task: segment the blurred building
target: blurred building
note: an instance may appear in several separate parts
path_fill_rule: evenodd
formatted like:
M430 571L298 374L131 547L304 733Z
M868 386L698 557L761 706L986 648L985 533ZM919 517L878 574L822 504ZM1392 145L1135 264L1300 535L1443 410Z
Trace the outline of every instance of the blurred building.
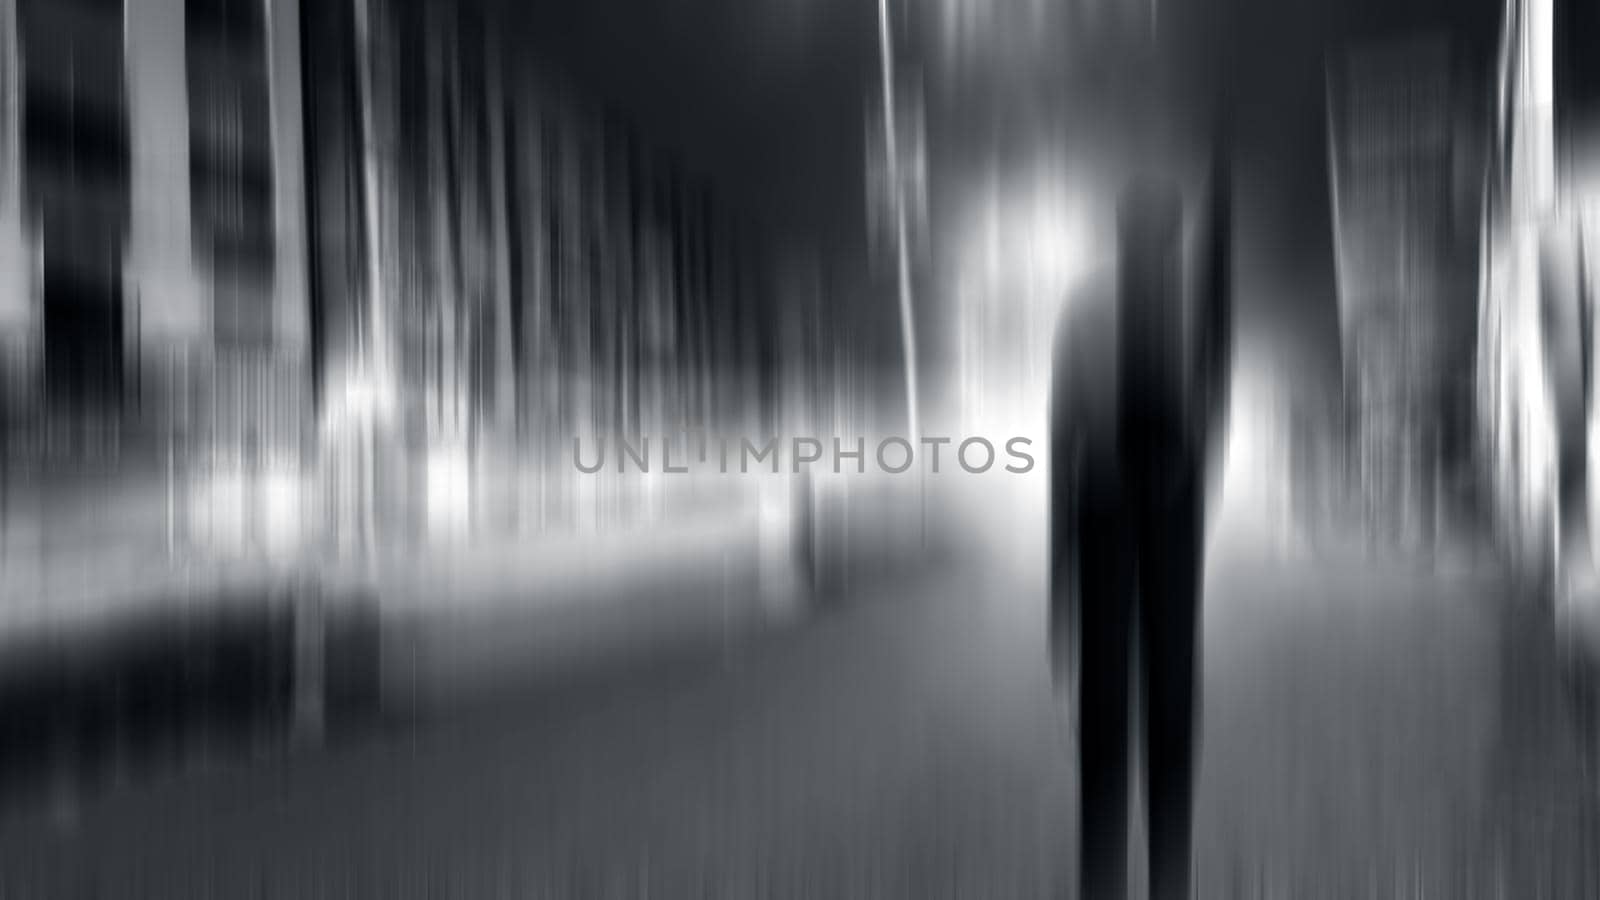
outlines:
M306 333L302 247L297 24L295 2L250 3L233 0L130 0L126 4L79 0L9 0L0 16L0 51L6 102L0 106L6 188L0 194L0 256L9 262L0 292L0 335L13 435L33 445L12 450L52 461L224 448L235 455L295 444Z
M178 531L250 546L271 539L264 516L294 519L309 393L305 369L307 334L297 0L250 3L233 0L8 0L0 5L0 391L5 434L4 465L34 473L14 482L41 496L57 488L93 495L115 481L138 488L118 502L129 523L119 540L172 542ZM96 503L85 503L86 519L57 522L64 534L97 532ZM37 498L43 509L76 506Z
M1470 501L1473 355L1476 341L1477 243L1481 192L1483 108L1477 97L1483 84L1472 55L1442 36L1356 46L1330 60L1328 75L1329 149L1351 472L1370 528L1408 543L1432 543L1440 520L1457 521Z
M1497 59L1497 106L1483 230L1484 257L1480 309L1482 332L1478 356L1480 421L1488 481L1492 489L1497 535L1514 559L1536 568L1549 547L1556 455L1554 412L1544 365L1542 324L1539 307L1539 221L1555 200L1551 68L1551 3L1508 2Z
M281 459L297 459L303 443L302 429L309 406L309 313L307 305L304 187L298 0L185 0L183 32L187 49L188 173L191 253L215 351L208 417L212 444Z
M167 531L232 546L294 546L332 534L357 547L383 536L460 534L484 528L577 527L628 518L652 502L649 488L608 476L578 479L571 464L572 440L667 440L686 453L687 432L765 435L817 413L819 357L836 338L818 313L826 279L800 265L801 283L781 286L775 248L671 152L651 146L622 115L516 51L494 4L393 0L0 0L0 392L6 418L6 458L71 469L92 458L116 470L165 473ZM803 384L799 392L779 390L780 376Z
M1600 117L1600 73L1587 50L1600 24L1590 4L1563 0L1513 0L1507 3L1499 48L1496 89L1498 102L1488 179L1488 204L1483 222L1484 259L1480 311L1483 333L1478 352L1480 433L1501 543L1525 568L1542 573L1555 556L1558 508L1565 502L1593 506L1593 477L1573 477L1572 460L1587 456L1593 470L1595 331L1593 304L1600 285L1600 197L1593 162ZM1564 477L1571 497L1558 501Z
M12 380L13 419L49 404L72 412L71 419L84 426L102 423L119 412L123 401L126 316L123 273L131 223L133 151L129 120L131 87L125 63L123 7L89 2L59 4L14 0L4 7L4 120L6 179L3 238L8 263L4 287L6 373ZM76 436L78 445L104 443L108 429L83 427Z
M759 229L713 199L711 189L668 152L650 146L623 116L507 47L504 27L483 7L408 0L360 0L320 5L308 14L306 29L315 366L332 519L345 531L381 524L404 535L459 536L469 531L593 526L636 516L653 488L609 475L577 477L571 458L574 437L594 449L600 440L673 440L682 459L685 431L770 434L778 417L780 352L804 353L807 341L779 339L780 322L795 321L779 304L773 256Z

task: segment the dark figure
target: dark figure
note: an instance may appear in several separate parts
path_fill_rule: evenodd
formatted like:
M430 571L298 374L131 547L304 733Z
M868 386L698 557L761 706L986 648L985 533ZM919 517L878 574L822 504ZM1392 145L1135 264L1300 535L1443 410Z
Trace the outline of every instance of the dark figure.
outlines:
M1142 714L1152 897L1187 898L1191 889L1191 839L1206 497L1220 463L1221 416L1228 372L1228 226L1225 183L1220 167L1212 178L1211 197L1186 248L1182 198L1175 188L1141 183L1125 193L1119 212L1118 263L1114 279L1104 279L1071 303L1058 337L1052 398L1052 657L1066 692L1077 691L1082 810L1080 876L1084 899L1125 895L1130 708ZM1142 697L1132 697L1132 662L1137 661Z
M1556 508L1557 534L1555 584L1559 612L1568 612L1560 607L1593 602L1600 585L1592 547L1588 503L1588 441L1587 412L1592 406L1593 387L1591 380L1594 350L1591 345L1593 302L1588 290L1587 265L1579 230L1566 222L1546 228L1540 236L1539 276L1542 352L1556 440Z
M1540 236L1540 295L1542 353L1551 402L1556 443L1556 537L1552 589L1543 599L1554 600L1551 612L1558 639L1561 680L1579 742L1585 784L1590 791L1600 787L1600 561L1595 556L1590 508L1588 411L1592 408L1594 352L1591 336L1595 302L1588 271L1596 263L1585 255L1582 230L1567 221L1548 226Z

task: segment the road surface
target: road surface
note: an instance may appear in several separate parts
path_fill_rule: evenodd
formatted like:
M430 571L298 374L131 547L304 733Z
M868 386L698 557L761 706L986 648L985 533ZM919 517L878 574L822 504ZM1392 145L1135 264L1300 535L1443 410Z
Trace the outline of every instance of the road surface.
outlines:
M1027 549L955 557L862 587L851 601L766 634L744 632L672 662L618 668L553 687L533 685L376 736L127 788L84 802L72 815L19 814L0 827L0 896L1034 897L1071 895L1076 791L1069 742L1043 661L1043 579ZM1584 776L1572 711L1546 627L1491 573L1440 573L1427 566L1346 557L1269 559L1235 549L1214 554L1206 611L1203 754L1197 816L1199 883L1204 897L1595 896L1600 890L1596 785Z

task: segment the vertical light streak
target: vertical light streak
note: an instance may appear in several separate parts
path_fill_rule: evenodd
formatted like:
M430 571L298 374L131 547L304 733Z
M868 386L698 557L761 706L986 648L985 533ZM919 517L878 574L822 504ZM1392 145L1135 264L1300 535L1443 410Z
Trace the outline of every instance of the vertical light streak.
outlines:
M382 278L378 164L375 122L374 55L372 45L370 14L371 0L356 0L355 18L358 60L358 80L363 152L362 157L367 269L368 329L358 329L361 367L381 379L386 372L387 355L384 346L384 315L380 283Z
M31 313L27 274L29 268L22 224L22 173L20 147L20 61L18 49L21 38L17 20L16 0L0 0L0 353L13 352L23 338Z
M1546 531L1559 529L1554 503L1556 471L1556 424L1545 369L1545 349L1540 318L1538 235L1555 199L1553 124L1552 8L1546 0L1506 0L1497 67L1495 156L1490 173L1491 183L1482 232L1484 237L1480 276L1482 334L1478 346L1479 398L1490 462L1492 491L1503 519L1513 523L1506 529L1513 551L1531 561Z
M1339 173L1339 163L1336 138L1341 128L1336 111L1335 83L1336 70L1331 57L1324 60L1325 120L1328 170L1333 222L1332 234L1335 252L1335 263L1334 272L1336 297L1345 297L1351 279L1344 269L1347 257L1343 243L1344 230L1341 211L1342 207ZM1348 333L1350 329L1348 318L1349 309L1347 304L1341 302L1338 306L1341 334Z
M377 146L375 131L374 57L370 21L370 0L356 0L355 19L357 47L358 84L363 147L362 160L366 233L368 329L357 328L358 349L357 376L367 394L366 402L375 406L385 404L389 387L387 346L381 286L381 243ZM371 414L359 416L357 427L360 431L356 474L362 551L369 549L375 535L375 488L376 424ZM372 554L362 552L370 560Z
M20 40L15 6L16 0L0 0L0 210L4 210L8 226L12 207L20 193L21 174L18 131L20 65L15 47Z
M509 260L510 253L507 197L508 177L504 129L512 126L506 120L506 109L501 40L498 30L490 29L487 35L487 116L489 137L492 230L494 330L492 353L495 388L493 394L493 427L505 435L514 431L515 413L513 403L514 373L511 305L513 301Z
M899 165L893 78L893 54L888 5L888 0L879 0L880 49L887 162L895 226L899 312L905 363L909 438L914 442L920 438L918 407L917 361L911 287L907 227Z

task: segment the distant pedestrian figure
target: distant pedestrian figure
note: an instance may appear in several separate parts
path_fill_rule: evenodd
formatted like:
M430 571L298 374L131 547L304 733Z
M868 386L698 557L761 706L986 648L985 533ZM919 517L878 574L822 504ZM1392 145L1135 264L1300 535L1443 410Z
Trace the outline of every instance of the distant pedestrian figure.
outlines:
M1200 661L1199 629L1208 489L1218 481L1231 326L1227 186L1221 164L1212 176L1209 199L1186 233L1183 200L1176 186L1140 181L1127 190L1119 206L1117 268L1070 300L1057 333L1051 406L1052 462L1051 650L1059 686L1076 702L1081 784L1080 886L1082 898L1123 897L1126 891L1130 709L1142 715L1152 898L1187 898L1191 889L1191 839ZM1137 660L1142 697L1133 697L1131 665Z

